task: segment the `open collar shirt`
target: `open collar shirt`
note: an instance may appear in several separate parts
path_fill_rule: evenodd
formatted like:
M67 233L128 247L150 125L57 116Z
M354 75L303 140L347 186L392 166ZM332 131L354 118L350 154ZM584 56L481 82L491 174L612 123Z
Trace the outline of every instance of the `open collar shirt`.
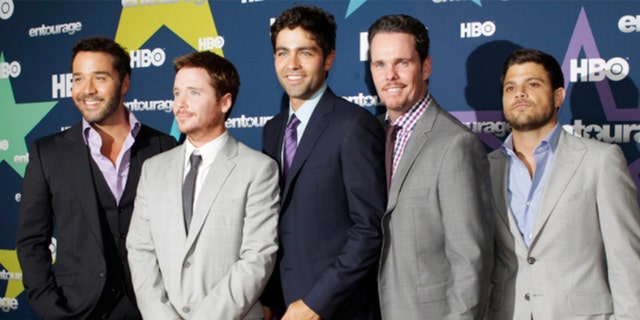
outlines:
M552 164L559 140L561 127L557 124L552 130L540 143L534 150L535 170L532 178L527 168L524 164L518 157L514 149L512 134L508 136L501 147L502 152L506 155L509 160L508 187L508 202L510 210L515 220L526 245L529 247L533 236L536 218L546 183L549 178L549 172Z

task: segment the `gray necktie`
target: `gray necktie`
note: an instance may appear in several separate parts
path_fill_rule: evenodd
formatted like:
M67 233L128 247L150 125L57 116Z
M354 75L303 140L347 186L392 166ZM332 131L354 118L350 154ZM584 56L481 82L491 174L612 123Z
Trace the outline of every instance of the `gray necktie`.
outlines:
M198 169L202 158L199 154L192 154L190 157L190 169L186 176L184 180L182 191L183 210L184 214L185 227L188 233L190 223L192 218L193 210L193 204L195 191L195 187Z

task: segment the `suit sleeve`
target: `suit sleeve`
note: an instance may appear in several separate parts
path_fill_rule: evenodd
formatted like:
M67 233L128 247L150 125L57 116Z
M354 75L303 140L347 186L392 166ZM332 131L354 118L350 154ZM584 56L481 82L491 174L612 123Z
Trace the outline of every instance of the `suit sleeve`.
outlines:
M382 240L380 224L386 205L386 181L384 165L384 134L381 126L373 116L362 113L350 123L341 148L341 163L344 187L348 204L349 215L352 225L348 231L347 240L339 254L331 265L319 278L311 289L302 299L309 307L325 319L331 318L340 306L351 296L363 287L363 280L367 278L375 281L374 275L379 257Z
M494 213L489 172L489 167L484 148L478 139L470 133L465 133L452 138L444 153L438 177L438 189L445 240L445 254L451 266L446 295L450 311L446 319L479 319L488 301L489 293L489 282L493 261L493 219Z
M154 240L152 234L149 221L150 211L150 201L154 201L151 193L153 181L150 176L146 162L143 167L138 186L133 213L126 242L128 253L128 259L132 276L132 281L135 292L138 308L145 319L180 319L181 317L173 307L168 297L156 257Z
M640 313L640 211L637 200L637 189L629 174L626 161L618 145L611 145L605 152L605 158L597 172L599 174L597 190L597 208L606 255L610 288L613 300L615 318L619 320L636 319Z
M238 260L232 265L227 273L197 306L192 319L197 320L222 319L241 319L257 301L265 287L274 267L278 248L277 241L277 230L279 203L278 173L276 163L269 159L252 169L257 176L246 185L245 212L242 239ZM238 170L250 170L247 168L238 168Z
M52 197L47 179L44 172L40 149L40 142L35 142L29 155L29 160L22 186L22 196L19 211L16 245L19 260L23 273L23 283L28 293L28 301L33 310L42 318L66 318L73 317L73 310L68 310L66 300L62 292L57 285L51 268L52 260L52 254L49 248L53 232L53 216Z

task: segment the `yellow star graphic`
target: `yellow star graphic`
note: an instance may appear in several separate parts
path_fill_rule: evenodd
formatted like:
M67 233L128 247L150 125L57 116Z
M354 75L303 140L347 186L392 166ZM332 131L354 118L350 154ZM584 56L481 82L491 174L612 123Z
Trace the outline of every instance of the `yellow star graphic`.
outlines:
M129 50L137 50L164 25L196 50L199 48L198 41L201 38L217 37L218 33L214 21L208 1L190 1L183 2L152 4L135 3L131 6L125 6L122 11L116 34L115 41ZM214 52L222 56L223 54L221 48L215 48Z
M24 287L22 281L22 271L19 264L16 250L6 250L0 249L0 265L2 265L6 271L0 270L3 275L2 280L7 280L8 283L4 297L9 298L15 298L19 295L24 291Z

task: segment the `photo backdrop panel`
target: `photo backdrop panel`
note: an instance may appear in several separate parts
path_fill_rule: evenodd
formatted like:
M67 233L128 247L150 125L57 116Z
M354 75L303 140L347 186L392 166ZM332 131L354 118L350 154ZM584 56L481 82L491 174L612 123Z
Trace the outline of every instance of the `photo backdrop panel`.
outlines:
M172 116L173 58L194 51L211 50L231 60L239 70L242 84L238 100L226 125L231 134L254 149L260 149L262 126L289 103L275 76L269 30L273 18L296 3L320 6L334 15L338 25L337 56L327 82L336 93L376 114L384 112L368 72L366 31L381 15L403 13L415 16L429 28L433 66L429 87L438 102L478 134L489 150L496 149L511 130L502 117L500 73L503 60L513 50L524 47L538 48L555 56L563 67L567 99L560 112L560 122L580 135L620 145L626 155L633 178L639 185L640 161L640 114L637 85L640 45L640 9L635 1L438 0L390 1L372 0L328 1L230 0L124 0L120 1L26 0L0 0L0 187L0 319L36 319L26 300L21 271L15 252L15 235L22 180L28 159L28 149L35 139L64 130L81 119L71 99L70 55L73 44L81 38L98 35L112 37L128 49L132 58L132 86L124 101L142 122L180 138ZM55 236L51 248L55 260Z

